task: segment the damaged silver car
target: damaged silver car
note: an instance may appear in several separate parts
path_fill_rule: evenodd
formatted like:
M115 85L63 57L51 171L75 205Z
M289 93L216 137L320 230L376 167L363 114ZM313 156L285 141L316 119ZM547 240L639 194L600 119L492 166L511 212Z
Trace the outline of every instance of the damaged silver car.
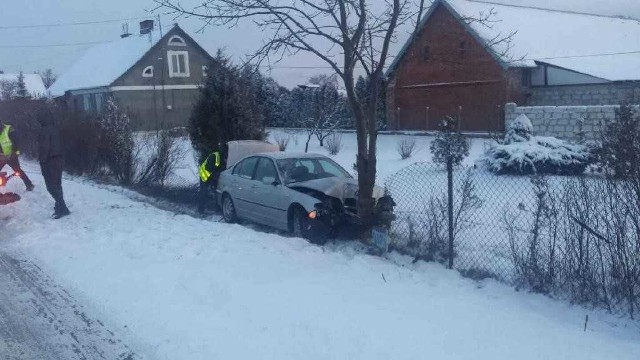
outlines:
M218 200L226 222L234 222L239 218L248 220L283 230L292 232L295 236L321 241L333 235L342 225L358 225L357 208L358 186L356 180L342 167L326 156L314 154L297 154L282 152L254 154L245 158L221 174L217 189ZM385 194L383 189L376 186L373 195L376 205L374 217L380 223L391 221L394 202Z

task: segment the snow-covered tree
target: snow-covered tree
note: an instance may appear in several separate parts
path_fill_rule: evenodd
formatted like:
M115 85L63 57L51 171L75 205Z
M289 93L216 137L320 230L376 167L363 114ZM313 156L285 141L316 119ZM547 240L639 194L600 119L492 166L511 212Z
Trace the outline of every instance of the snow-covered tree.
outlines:
M533 133L533 126L529 118L524 114L520 114L517 118L513 120L507 125L507 129L504 141L506 145L507 144L515 143L524 142L531 140Z
M434 162L447 166L447 168L459 165L465 157L469 155L469 145L464 135L458 130L457 121L456 119L449 117L440 122L438 132L430 147L433 157Z
M27 89L26 84L24 80L24 75L22 71L21 71L18 76L17 82L16 97L22 99L26 99L30 98L30 95Z

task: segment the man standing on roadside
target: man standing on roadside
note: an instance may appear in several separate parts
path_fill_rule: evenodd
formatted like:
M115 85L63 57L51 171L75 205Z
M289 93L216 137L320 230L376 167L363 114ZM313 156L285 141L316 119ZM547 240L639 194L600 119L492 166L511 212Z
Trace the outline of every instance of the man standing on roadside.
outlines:
M25 172L21 169L18 156L20 155L19 145L18 141L19 137L15 135L15 131L11 125L3 122L0 119L0 171L5 165L9 165L12 169L23 181L26 187L27 191L32 191L35 187Z
M42 173L48 191L55 200L54 212L52 216L53 219L58 219L70 214L63 197L62 182L63 158L63 144L60 132L53 118L53 114L49 111L43 111L40 115L38 119L42 127L39 136L39 160Z

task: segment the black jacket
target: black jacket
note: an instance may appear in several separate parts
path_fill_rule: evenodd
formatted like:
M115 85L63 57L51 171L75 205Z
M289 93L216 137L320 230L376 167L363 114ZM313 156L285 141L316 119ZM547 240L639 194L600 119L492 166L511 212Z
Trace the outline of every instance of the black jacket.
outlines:
M62 139L60 131L56 125L51 122L44 124L39 134L39 162L45 162L50 159L58 156L62 156L64 151Z

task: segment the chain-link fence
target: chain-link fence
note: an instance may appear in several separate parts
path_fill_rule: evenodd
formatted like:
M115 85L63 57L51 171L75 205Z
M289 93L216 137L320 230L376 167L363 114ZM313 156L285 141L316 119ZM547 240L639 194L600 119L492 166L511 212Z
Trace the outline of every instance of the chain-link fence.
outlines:
M456 168L452 174L452 197L448 197L448 174L444 168L431 163L417 163L406 168L388 179L386 187L397 204L395 211L397 218L390 228L391 248L421 260L442 262L473 278L492 277L511 284L527 287L535 291L565 296L571 301L606 308L613 312L626 312L633 317L640 309L640 181L620 181L599 176L557 177L500 176L473 168Z

